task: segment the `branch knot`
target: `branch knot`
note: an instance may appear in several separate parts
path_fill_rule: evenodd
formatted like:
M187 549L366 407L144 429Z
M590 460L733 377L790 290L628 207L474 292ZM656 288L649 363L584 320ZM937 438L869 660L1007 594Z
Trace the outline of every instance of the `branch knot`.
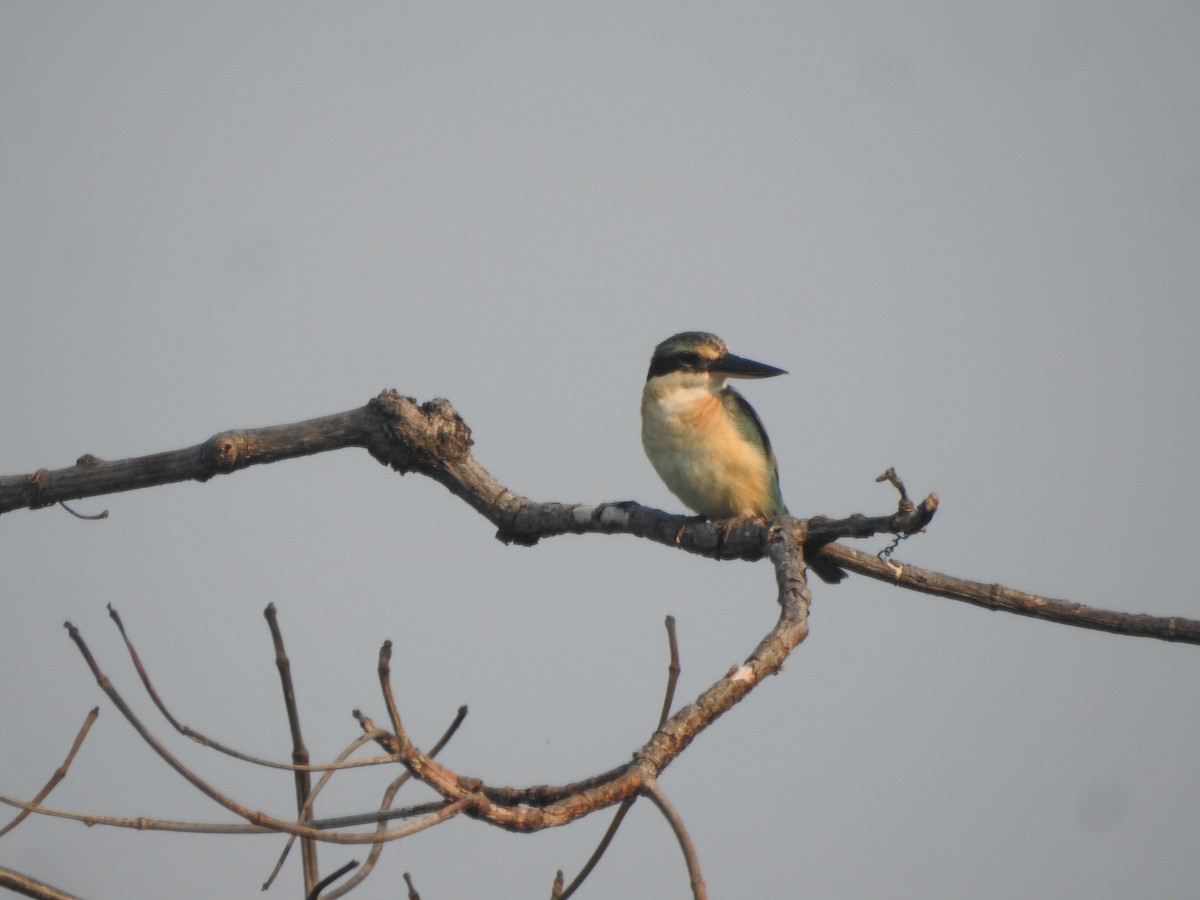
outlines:
M215 435L201 445L201 460L212 474L225 474L250 465L253 460L253 445L249 435L244 430L225 432Z
M382 427L382 442L372 442L369 449L373 456L399 472L436 470L469 457L473 442L470 429L446 399L438 398L419 405L415 399L390 389L384 391L369 403L369 409L380 418Z

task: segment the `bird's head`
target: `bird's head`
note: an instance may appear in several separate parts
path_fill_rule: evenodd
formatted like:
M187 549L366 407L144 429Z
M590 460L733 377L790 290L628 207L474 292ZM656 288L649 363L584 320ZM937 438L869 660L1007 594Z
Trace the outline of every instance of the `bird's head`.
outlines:
M647 375L647 381L658 378L668 379L682 387L697 387L706 386L710 389L720 389L726 378L763 378L786 374L785 370L732 354L723 340L714 334L703 332L683 332L670 337L655 348Z

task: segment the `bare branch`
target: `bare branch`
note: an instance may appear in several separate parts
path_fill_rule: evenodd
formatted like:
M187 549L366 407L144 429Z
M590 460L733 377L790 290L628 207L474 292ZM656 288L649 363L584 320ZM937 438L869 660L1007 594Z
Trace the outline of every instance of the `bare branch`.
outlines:
M322 772L395 763L393 755L371 757L358 760L345 760L341 754L336 762L301 765L267 759L242 752L179 722L162 701L136 648L129 637L118 612L111 603L106 607L124 642L131 660L148 695L156 707L172 727L181 735L199 744L231 757L254 765L290 771ZM368 733L365 740L374 740L378 735ZM356 742L353 746L356 750L360 744ZM379 735L387 734L379 731Z
M320 823L311 820L311 812L315 800L336 770L331 769L324 772L316 787L310 792L299 812L298 821L308 821L309 825L316 828L345 827L351 823L340 821L336 824ZM297 837L290 834L273 869L262 886L262 890L268 890L281 870ZM369 733L358 735L338 756L336 762L342 761L361 746L375 739L376 735ZM434 811L435 807L426 811Z
M32 806L37 806L65 777L71 764L92 726L98 717L99 711L98 707L93 707L89 712L80 728L64 761L52 775L43 788L30 802ZM20 813L7 825L0 829L0 838L18 826L30 813L30 810L26 809Z
M306 900L318 900L324 888L331 884L358 866L357 860L351 860L330 875L316 883L306 894Z
M221 433L191 448L110 463L86 454L72 467L53 471L41 469L32 475L0 476L0 513L22 508L39 508L61 500L124 491L187 480L205 481L213 476L256 465L348 447L364 447L380 462L402 473L418 472L440 482L494 524L501 540L529 546L544 537L570 533L629 533L712 558L761 559L765 528L761 520L739 520L736 525L699 522L693 517L672 515L632 502L586 505L536 502L515 493L496 480L471 454L471 431L447 400L437 399L423 404L386 390L363 408L300 423ZM817 539L875 534L870 523L883 523L884 528L904 527L902 516L873 520L860 516L840 532L827 528Z
M804 560L827 572L834 566L912 589L999 610L1115 633L1200 644L1200 621L1119 613L955 578L870 557L835 541L891 533L898 541L925 530L939 507L936 493L915 504L894 469L876 479L890 483L900 495L895 513L878 517L739 519L711 522L665 513L633 502L586 504L539 503L508 490L474 459L470 429L445 399L422 404L387 390L360 409L290 425L225 432L191 448L109 463L87 454L71 468L0 478L0 512L62 504L69 500L187 480L203 481L247 467L345 447L360 447L399 473L417 472L437 481L495 525L500 540L525 546L561 534L626 533L713 559L770 559L775 569L780 609L778 620L742 665L729 671L691 703L670 715L680 670L674 618L667 616L670 659L665 695L657 729L629 762L584 780L561 786L497 787L452 771L433 759L465 716L466 707L429 754L418 749L405 731L392 689L389 641L381 648L377 672L393 731L382 731L355 711L365 732L329 766L312 766L302 736L289 663L272 604L267 609L293 745L291 765L258 760L225 748L179 723L163 705L116 613L109 607L140 677L155 706L181 735L243 759L294 771L297 817L292 823L246 807L218 791L173 756L138 719L96 664L78 631L68 622L66 627L103 690L148 745L194 787L247 822L235 826L90 816L42 807L41 802L63 778L95 715L94 709L62 766L32 802L0 799L22 810L0 836L34 812L103 824L150 829L234 833L283 832L302 841L306 895L314 899L358 864L352 862L324 880L319 877L315 841L372 845L366 864L326 896L336 899L355 887L372 871L385 841L398 839L463 812L508 830L527 832L564 824L608 806L618 805L612 823L578 876L564 890L562 873L554 880L553 897L570 897L594 869L638 796L649 796L670 823L685 856L695 898L706 896L696 851L680 817L658 786L658 776L700 733L778 668L806 635L809 599ZM387 785L378 812L313 821L313 803L335 769L398 760L407 771ZM395 795L411 775L442 796L436 803L393 810ZM389 756L349 762L348 755L370 739L380 744ZM351 834L336 830L366 823L377 825L371 834ZM419 815L421 820L389 830L389 820ZM327 770L314 790L308 773ZM29 896L66 897L46 886L48 893ZM418 894L405 873L410 899Z
M31 803L6 794L0 794L0 803L41 815L81 822L89 826L98 825L148 831L164 831L186 833L203 833L236 835L273 833L274 829L262 825L188 822L154 819L143 817L121 817L73 811Z
M59 501L58 505L60 506L70 514L76 518L87 521L96 521L108 518L109 514L108 510L103 510L99 513L95 514L83 514L78 512L72 508L64 501Z
M962 601L988 609L1008 612L1063 624L1130 636L1148 637L1170 642L1200 643L1200 621L1177 616L1163 617L1106 610L1068 601L1048 598L1015 590L998 584L987 584L956 578L909 565L901 565L893 561L884 561L836 543L823 550L848 570L921 592Z
M877 483L887 481L897 490L900 495L900 509L911 511L914 507L908 496L905 486L893 467L889 467L887 470L875 479Z
M606 851L628 812L637 798L635 794L623 800L596 848L578 874L566 888L563 887L563 872L559 870L555 879L552 897L556 900L565 900L575 893L594 869ZM664 621L668 636L670 659L668 669L668 677L664 701L658 724L660 730L667 720L673 701L676 686L681 669L680 664L674 616L668 615Z
M5 794L0 794L0 803L41 815L81 822L89 826L100 825L137 830L234 835L279 833L280 829L267 825L236 823L211 823L165 820L142 817L121 817L81 812L36 804ZM364 844L395 840L438 823L431 820L412 831L410 827L384 832L380 836L362 835L351 836L336 834L332 829L416 816L437 817L440 821L462 811L440 800L405 808L314 820L310 824L313 833L320 840L343 844L355 843Z
M807 636L807 613L810 596L805 579L801 538L796 529L786 526L792 520L777 519L769 534L767 552L775 566L781 612L778 621L743 664L729 672L695 701L673 715L634 755L632 762L592 779L564 787L492 788L479 779L460 775L429 759L412 744L405 731L391 688L391 642L385 642L379 654L378 675L395 734L396 757L417 777L449 800L468 802L468 814L512 831L532 831L558 826L636 795L647 777L654 777L669 765L701 731L734 705L766 676L777 672L791 650Z
M327 894L327 900L335 900L352 890L370 874L381 855L383 844L378 842L371 847L366 862L345 884ZM430 757L435 757L446 745L461 725L467 713L467 706L460 706L454 719L430 752ZM406 771L390 783L384 793L380 806L380 813L392 814L390 807L398 791L410 778L410 773ZM378 830L382 831L387 819L381 817ZM410 897L416 894L409 882Z
M682 819L654 780L649 780L642 786L642 792L650 798L660 810L670 825L679 843L685 858L693 894L695 900L706 900L707 895L706 888L700 869L698 857L693 843Z
M306 766L309 762L309 754L303 741L290 666L279 627L274 603L269 603L264 612L272 638L293 746L292 759L297 766ZM314 898L318 892L318 884L320 880L315 842L310 838L301 838L302 864L306 891ZM294 774L297 809L297 822L303 822L311 818L310 798L311 790L311 777L309 771L297 770Z
M40 900L79 900L73 895L69 894L37 880L5 868L0 868L0 887Z
M628 812L636 801L636 796L625 798L618 807L617 811L596 848L578 874L564 890L562 882L563 874L560 869L555 881L555 892L551 895L558 900L566 900L579 888L594 869L606 851Z
M174 770L203 794L250 823L272 830L333 843L371 843L381 840L395 840L432 826L461 812L469 804L451 802L435 813L418 822L379 834L360 835L328 832L279 819L243 806L215 789L184 765L145 727L100 669L77 628L68 621L65 625L71 638L77 646L101 688L143 740Z
M250 466L347 447L365 447L374 458L400 472L418 472L441 483L492 522L501 541L527 545L549 536L572 533L628 533L711 558L759 559L764 554L767 531L779 523L752 519L712 523L666 513L631 502L590 505L535 502L509 490L482 467L471 453L471 432L447 400L422 403L386 390L363 408L295 424L221 433L192 448L110 463L86 454L73 467L53 471L41 469L29 475L0 476L0 513L22 508L40 508L60 501L187 480L199 481ZM1200 622L1178 617L1130 616L990 587L984 592L970 582L940 576L922 579L923 586L900 577L899 583L960 600L1073 625L1165 640L1200 643ZM861 538L880 533L914 535L927 525L937 508L936 494L914 506L893 469L880 477L894 484L901 496L897 513L881 517L851 516L845 519L792 520L803 535L809 558L847 565L852 571L896 583L896 571L864 563L854 552L830 542L847 537Z
M216 434L201 444L180 450L109 462L89 454L80 457L73 467L51 471L44 469L27 476L0 476L0 513L22 508L41 508L58 502L191 480L203 482L216 475L229 473L250 465L268 463L348 447L365 446L370 419L362 409L297 423Z
M328 893L326 900L335 900L357 887L373 870L382 852L383 843L376 843L371 847L365 864L344 884ZM405 773L391 782L385 790L380 805L380 812L391 812L390 808L396 794L409 777L409 772ZM381 819L378 828L382 831L387 820Z
M679 653L675 628L675 618L669 614L664 621L668 636L670 659L668 669L668 677L664 701L659 720L659 728L665 723L669 715L680 671Z

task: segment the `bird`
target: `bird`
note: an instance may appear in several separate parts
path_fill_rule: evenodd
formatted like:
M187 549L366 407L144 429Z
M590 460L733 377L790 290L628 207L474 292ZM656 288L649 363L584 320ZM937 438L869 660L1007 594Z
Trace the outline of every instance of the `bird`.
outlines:
M757 413L743 396L725 383L728 378L758 379L786 374L786 370L732 354L722 339L708 332L680 332L657 345L652 355L641 400L642 440L647 457L667 487L691 510L710 520L734 517L769 517L789 514L780 490L778 468L767 433ZM808 564L822 580L836 584L846 573L832 563L815 556Z

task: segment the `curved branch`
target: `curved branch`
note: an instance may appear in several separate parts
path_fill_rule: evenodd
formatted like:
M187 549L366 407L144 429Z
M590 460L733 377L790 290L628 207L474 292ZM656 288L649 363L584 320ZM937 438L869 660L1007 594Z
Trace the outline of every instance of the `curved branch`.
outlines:
M86 454L72 467L54 471L40 469L30 475L0 476L0 512L48 506L56 502L186 480L203 480L250 466L347 447L364 447L378 461L402 473L417 472L440 482L496 526L498 539L530 546L542 538L561 534L628 533L713 559L760 559L766 551L767 533L782 520L739 519L711 522L667 513L632 502L589 504L538 503L513 492L493 477L471 454L471 431L447 400L437 399L422 404L388 389L361 408L300 423L220 433L191 448L109 463ZM937 509L937 496L932 494L919 504L910 503L899 479L890 471L880 478L890 481L902 494L897 512L886 516L791 520L807 551L867 576L984 606L1110 632L1200 644L1200 621L1176 617L1153 617L1106 611L930 573L908 577L832 541L842 538L864 538L880 533L911 535L926 527Z
M757 560L763 555L766 526L759 518L714 523L666 513L631 501L596 505L537 502L511 491L491 475L471 454L471 431L447 400L436 399L423 404L386 390L363 408L298 423L220 433L191 448L112 462L86 454L72 467L53 471L42 469L29 475L0 476L0 514L22 508L41 508L58 502L189 480L202 481L250 466L350 447L365 447L375 459L401 473L418 472L441 483L496 526L499 540L529 546L542 538L571 533L627 533L712 558ZM864 537L881 531L911 533L925 526L936 507L936 499L916 513L870 518L858 515L842 521L819 520L821 542L844 536Z
M704 900L707 896L706 887L700 869L698 857L693 843L681 817L658 786L656 781L650 780L643 787L643 792L651 799L667 820L675 835L685 859L695 900Z
M785 527L790 520L780 519L768 530L767 553L775 567L780 609L779 619L742 665L730 671L696 699L662 724L642 747L635 751L631 762L584 782L560 787L490 788L480 779L461 775L432 760L412 743L403 724L391 687L391 642L385 642L379 653L378 678L394 732L391 747L399 760L418 778L451 802L467 803L466 813L511 831L528 832L564 825L597 810L637 796L648 779L655 779L700 733L749 693L765 677L778 672L787 656L808 635L807 616L811 595L805 582L802 543L795 528Z

